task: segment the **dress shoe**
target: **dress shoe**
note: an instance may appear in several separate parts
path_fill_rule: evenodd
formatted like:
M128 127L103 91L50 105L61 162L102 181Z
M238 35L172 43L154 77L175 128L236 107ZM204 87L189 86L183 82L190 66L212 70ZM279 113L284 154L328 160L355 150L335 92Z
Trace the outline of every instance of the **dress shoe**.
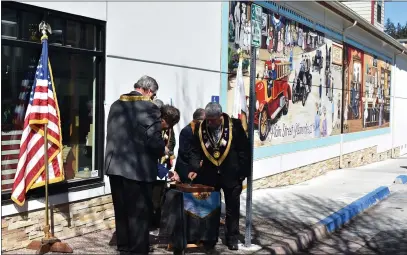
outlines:
M228 249L231 250L238 250L239 248L238 247L238 243L231 243L233 244L228 244Z

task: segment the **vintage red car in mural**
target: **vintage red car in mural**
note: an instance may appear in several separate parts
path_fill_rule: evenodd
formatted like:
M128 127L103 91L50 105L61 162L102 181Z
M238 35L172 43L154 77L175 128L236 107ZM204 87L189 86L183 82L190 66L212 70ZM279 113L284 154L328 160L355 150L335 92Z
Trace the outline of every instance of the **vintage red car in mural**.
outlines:
M255 123L258 127L260 141L265 141L273 124L277 121L281 114L286 115L289 109L289 100L291 100L291 89L289 84L290 66L290 62L282 60L273 59L265 62L265 70L264 78L261 80L256 82L256 104Z

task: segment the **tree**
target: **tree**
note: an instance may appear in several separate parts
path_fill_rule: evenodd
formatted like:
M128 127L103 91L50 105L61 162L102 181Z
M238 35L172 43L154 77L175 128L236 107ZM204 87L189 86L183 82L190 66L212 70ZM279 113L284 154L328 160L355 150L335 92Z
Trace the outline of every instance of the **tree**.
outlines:
M384 28L384 32L391 36L395 38L396 36L396 28L393 22L388 18L386 21Z
M386 21L384 28L384 32L396 39L407 39L407 23L403 26L399 23L398 22L396 27L393 22L388 18Z

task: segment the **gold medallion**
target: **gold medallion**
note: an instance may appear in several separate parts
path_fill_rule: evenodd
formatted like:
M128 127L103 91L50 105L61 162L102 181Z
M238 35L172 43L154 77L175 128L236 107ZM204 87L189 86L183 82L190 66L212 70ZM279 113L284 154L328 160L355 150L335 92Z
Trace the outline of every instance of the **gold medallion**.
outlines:
M213 155L215 159L218 159L220 156L220 152L219 151L215 151Z

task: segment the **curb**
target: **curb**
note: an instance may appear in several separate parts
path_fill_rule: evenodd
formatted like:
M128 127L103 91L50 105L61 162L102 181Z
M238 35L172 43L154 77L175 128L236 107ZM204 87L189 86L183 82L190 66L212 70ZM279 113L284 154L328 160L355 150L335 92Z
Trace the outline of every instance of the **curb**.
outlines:
M333 232L341 227L355 217L385 198L390 195L390 189L386 186L382 186L358 199L336 212L327 217L316 224L309 229L302 232L291 238L287 238L282 240L277 244L271 246L275 253L276 254L293 254L309 248L313 242L322 240Z
M407 175L401 175L397 176L394 182L394 183L399 184L406 184L407 182Z

